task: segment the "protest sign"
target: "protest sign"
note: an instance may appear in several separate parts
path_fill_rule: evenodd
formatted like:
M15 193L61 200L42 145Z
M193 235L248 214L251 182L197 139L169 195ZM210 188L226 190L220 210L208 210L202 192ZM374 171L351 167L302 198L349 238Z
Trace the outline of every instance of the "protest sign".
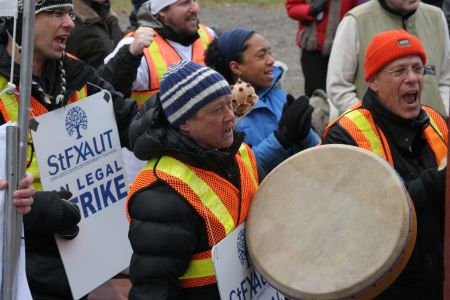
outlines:
M69 190L72 194L71 202L79 207L82 218L79 224L79 234L74 240L56 238L73 296L80 298L127 267L129 263L132 251L127 237L128 227L125 210L125 204L128 188L117 127L114 114L111 96L108 92L103 91L74 103L35 118L30 124L34 147L36 152L43 190Z

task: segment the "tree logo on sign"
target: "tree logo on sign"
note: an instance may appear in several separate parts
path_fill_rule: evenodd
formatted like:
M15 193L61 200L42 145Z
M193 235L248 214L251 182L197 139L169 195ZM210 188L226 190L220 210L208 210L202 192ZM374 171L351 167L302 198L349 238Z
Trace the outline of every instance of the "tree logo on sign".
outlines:
M247 270L251 265L248 255L248 252L246 242L246 234L245 229L242 229L239 233L237 239L237 250L239 259L242 265L246 266Z
M65 121L65 126L67 133L71 136L75 134L76 134L75 138L79 140L82 136L80 131L81 129L86 130L87 130L88 120L87 121L87 116L84 110L77 106L70 108L66 116Z

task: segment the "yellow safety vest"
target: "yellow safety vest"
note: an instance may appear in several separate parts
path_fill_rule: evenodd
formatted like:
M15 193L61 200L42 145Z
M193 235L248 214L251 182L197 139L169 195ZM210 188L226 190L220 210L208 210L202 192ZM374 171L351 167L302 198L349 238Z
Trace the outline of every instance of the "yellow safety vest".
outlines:
M394 167L392 155L386 138L384 134L375 123L372 115L370 111L362 107L362 102L359 102L344 113L337 119L327 126L323 136L325 136L332 125L337 122L348 132L356 143L358 147L364 148L377 154L389 162ZM435 159L438 166L447 155L448 133L446 122L436 111L431 108L423 105L422 107L428 115L431 123L424 129L424 134L428 144L434 153Z
M128 208L129 202L137 191L147 187L159 179L164 181L185 198L205 221L208 234L208 240L211 247L227 236L241 223L246 219L250 203L258 187L258 177L255 157L249 147L243 143L235 157L240 171L241 189L240 191L229 182L214 173L190 166L169 156L164 156L159 159L151 159L136 178L130 189L127 201L127 215L129 220ZM214 267L211 257L211 249L203 252L193 254L188 268L180 280L181 286L187 288L208 285L216 282Z
M140 107L153 94L159 91L159 83L167 69L171 65L181 60L182 59L172 46L163 38L160 35L156 34L154 40L148 48L144 49L144 54L148 66L149 82L148 90L138 91L132 91L131 98L135 100ZM192 45L192 61L204 65L204 53L208 46L214 38L205 25L201 24L200 23L198 33L200 37Z

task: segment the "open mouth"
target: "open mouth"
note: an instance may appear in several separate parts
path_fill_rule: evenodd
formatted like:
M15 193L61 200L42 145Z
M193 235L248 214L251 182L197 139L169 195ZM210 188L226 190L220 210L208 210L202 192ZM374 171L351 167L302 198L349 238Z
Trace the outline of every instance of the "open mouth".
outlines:
M273 69L267 71L265 71L264 74L269 76L273 76Z
M198 20L197 16L193 15L191 16L190 16L185 20L188 22L193 22L197 23L198 21Z
M416 104L418 99L418 92L408 92L402 96L403 101L407 104L410 105Z
M65 47L66 42L67 40L67 36L57 36L55 39L55 41L63 47Z
M230 128L225 130L222 132L226 135L231 135L233 132L233 127Z

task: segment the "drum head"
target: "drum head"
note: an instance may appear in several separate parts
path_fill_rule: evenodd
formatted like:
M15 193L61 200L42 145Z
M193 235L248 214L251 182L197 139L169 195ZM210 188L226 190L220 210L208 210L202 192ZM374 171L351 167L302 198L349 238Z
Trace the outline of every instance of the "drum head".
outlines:
M416 224L414 208L401 179L390 165L380 157L364 149L345 145L324 145L305 150L293 156L274 169L262 182L252 202L247 220L247 243L250 256L255 266L272 286L290 298L304 299L372 298L393 282L404 267L412 251L416 234Z

